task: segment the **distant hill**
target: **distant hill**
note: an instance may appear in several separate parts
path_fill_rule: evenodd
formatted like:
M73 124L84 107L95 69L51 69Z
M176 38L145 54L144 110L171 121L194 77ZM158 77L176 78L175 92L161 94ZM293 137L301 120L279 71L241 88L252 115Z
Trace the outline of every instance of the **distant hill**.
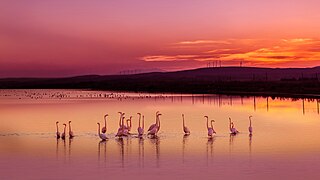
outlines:
M52 88L91 89L116 90L127 91L169 92L194 93L215 93L238 94L316 94L320 94L320 86L319 82L320 74L320 67L308 68L267 68L245 67L217 67L215 68L204 68L180 71L172 72L155 72L126 75L108 75L104 76L98 75L89 75L61 78L10 78L0 79L0 88L4 89L37 88Z

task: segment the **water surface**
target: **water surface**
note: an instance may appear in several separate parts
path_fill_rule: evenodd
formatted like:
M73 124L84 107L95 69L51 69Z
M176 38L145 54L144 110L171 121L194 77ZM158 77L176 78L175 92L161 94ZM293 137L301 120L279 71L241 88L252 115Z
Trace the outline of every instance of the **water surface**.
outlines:
M122 93L95 91L54 90L0 90L0 179L89 179L93 178L132 179L140 178L165 179L183 178L188 179L202 178L207 179L271 179L282 179L286 178L295 179L319 179L320 153L320 139L319 104L317 100L299 99L286 99L255 97L245 97L210 95L152 94L134 93ZM155 111L161 111L161 129L157 138L137 137L138 117L137 112L141 112L145 117L145 128L155 122ZM118 111L126 112L126 117L133 116L133 136L121 139L114 137L118 126ZM60 121L60 133L62 129L62 124L72 120L73 130L76 136L72 139L60 140L55 139L55 122ZM97 135L97 122L103 123L103 115L108 113L107 131L108 141L102 143ZM207 138L205 115L216 121L214 125L218 134L213 138ZM228 120L230 116L241 133L235 136L230 136L228 128ZM185 114L186 124L191 131L191 136L183 136L181 113ZM254 133L249 137L248 128L250 115L252 115Z

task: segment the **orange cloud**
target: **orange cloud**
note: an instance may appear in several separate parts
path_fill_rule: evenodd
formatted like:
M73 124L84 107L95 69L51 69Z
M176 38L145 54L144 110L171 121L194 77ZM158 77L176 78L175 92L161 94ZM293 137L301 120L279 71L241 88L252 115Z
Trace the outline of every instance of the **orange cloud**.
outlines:
M238 64L240 60L248 65L271 66L276 66L286 64L286 66L293 65L298 62L303 65L303 62L307 67L311 64L316 65L320 59L320 40L308 38L296 38L294 39L279 39L275 40L253 39L230 39L223 41L206 40L188 41L177 42L167 54L155 55L150 55L141 57L142 60L147 61L182 61L186 60L207 61L220 60L224 62L230 62L227 64ZM184 49L180 45L188 45L188 47ZM178 49L175 54L175 47ZM188 53L192 51L192 54Z

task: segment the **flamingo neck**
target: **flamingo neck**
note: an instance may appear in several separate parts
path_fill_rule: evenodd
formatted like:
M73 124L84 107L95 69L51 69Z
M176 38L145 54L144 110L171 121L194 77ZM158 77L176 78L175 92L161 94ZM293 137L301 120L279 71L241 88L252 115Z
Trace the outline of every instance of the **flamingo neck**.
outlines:
M141 127L141 122L140 124L141 119L139 117L139 127Z
M66 131L66 124L64 127L64 134Z
M105 126L106 128L106 120L107 122L106 118L107 119L105 115L104 120Z
M59 132L58 128L58 124L56 124L57 132Z
M120 117L119 123L119 127L123 126L122 125L122 117Z
M207 119L207 128L209 128L208 117Z
M142 127L144 130L144 118L143 116L142 123Z
M71 129L71 124L69 122L69 132L73 131Z
M98 135L100 135L100 124L98 124Z
M185 127L185 121L183 116L183 127Z
M141 127L141 122L140 124L141 119L141 115L139 113L139 127Z

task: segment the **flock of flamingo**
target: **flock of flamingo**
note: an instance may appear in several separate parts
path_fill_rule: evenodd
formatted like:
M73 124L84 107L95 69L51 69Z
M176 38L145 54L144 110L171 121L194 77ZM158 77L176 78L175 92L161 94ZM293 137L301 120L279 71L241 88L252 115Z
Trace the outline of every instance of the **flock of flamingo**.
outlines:
M119 125L118 131L115 136L118 137L129 136L133 134L129 131L131 131L132 123L132 116L126 120L126 125L124 124L125 120L125 113L121 112L117 112L120 114ZM147 136L154 137L156 136L160 129L160 117L162 114L157 111L156 114L155 123L151 125L148 129L148 131ZM108 139L106 135L107 127L107 120L108 114L107 114L105 115L104 116L104 127L101 128L99 122L97 123L98 127L98 135L102 141L104 141ZM209 118L208 116L204 116L206 120L206 124L208 132L208 137L213 137L216 133L213 123L216 121L212 120L210 122L210 127L209 124ZM139 116L139 127L137 128L138 136L140 137L144 135L144 117L141 113L137 113ZM58 120L56 123L57 132L56 133L56 138L59 139L60 137L65 140L66 136L66 126L68 126L64 123L63 125L64 127L64 131L60 134L58 126ZM230 134L235 135L239 133L239 131L235 128L234 121L233 123L230 117L229 119L229 126ZM183 130L185 134L186 135L190 135L190 131L188 127L186 127L185 123L184 114L182 114L182 120ZM252 116L249 116L249 125L248 129L249 131L249 135L252 135L253 131L252 124L251 120ZM71 121L68 122L69 126L69 138L73 138L74 136L73 132L71 128ZM141 116L142 118L142 123L141 120Z

